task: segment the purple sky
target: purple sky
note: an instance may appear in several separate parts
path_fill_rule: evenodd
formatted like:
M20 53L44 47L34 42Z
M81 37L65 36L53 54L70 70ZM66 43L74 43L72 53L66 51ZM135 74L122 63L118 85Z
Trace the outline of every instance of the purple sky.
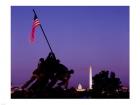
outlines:
M40 28L36 28L36 38L34 44L30 43L29 39L34 15L32 9L35 9L52 47L53 50L57 58L65 65L70 69L74 69L75 73L72 76L69 85L76 87L80 82L84 87L88 87L88 78L89 66L92 65L93 71L93 75L104 69L115 72L117 76L121 79L123 85L129 85L129 6L93 6L85 7L87 6L74 7L70 7L66 6L62 7L61 6L55 7L56 6L44 7L30 7L18 6L20 7L12 6L11 9L11 54L12 59L11 64L11 77L12 85L20 86L31 77L33 71L37 66L39 58L42 57L46 58L49 52L50 52L49 48L44 39L42 32Z

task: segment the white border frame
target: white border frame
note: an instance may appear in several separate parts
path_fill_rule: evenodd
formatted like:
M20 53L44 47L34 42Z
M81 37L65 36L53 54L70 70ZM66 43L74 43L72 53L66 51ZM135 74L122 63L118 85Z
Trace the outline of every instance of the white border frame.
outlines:
M139 6L140 4L139 0L58 0L9 0L1 0L0 19L0 50L1 48L0 57L0 65L1 71L0 69L1 74L0 79L0 105L23 105L27 104L31 105L32 104L36 105L53 104L59 104L63 105L68 104L86 105L95 104L101 105L105 104L112 105L112 104L116 105L120 105L124 104L129 105L129 104L138 105L140 100L139 97L140 93L139 89L140 85L139 81L140 73L139 61L140 57L140 10L139 12L140 8ZM11 99L10 89L11 81L11 53L11 20L11 6L130 6L130 71L130 99L83 99L85 100L79 99L72 99L74 100L68 99L50 99L25 99L27 100L21 99Z

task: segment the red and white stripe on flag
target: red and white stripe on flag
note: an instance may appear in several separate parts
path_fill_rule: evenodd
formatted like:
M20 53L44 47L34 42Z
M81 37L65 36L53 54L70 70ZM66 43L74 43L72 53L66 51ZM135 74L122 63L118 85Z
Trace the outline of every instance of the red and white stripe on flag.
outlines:
M40 23L39 19L35 16L32 27L31 38L30 37L31 41L32 42L33 42L35 38L35 28L39 26L40 24Z

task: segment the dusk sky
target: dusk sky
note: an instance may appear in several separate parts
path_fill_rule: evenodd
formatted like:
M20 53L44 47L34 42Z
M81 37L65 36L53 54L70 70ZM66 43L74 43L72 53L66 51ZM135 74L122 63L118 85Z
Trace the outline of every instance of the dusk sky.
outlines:
M93 71L93 76L98 73L102 70L107 70L115 72L117 77L121 79L123 85L129 86L129 6L75 6L77 7L71 6L40 6L40 7L12 6L11 9L11 58L11 81L12 85L16 86L20 86L26 82L32 76L32 72L36 69L40 57L46 58L50 50L45 40L40 27L36 27L35 38L34 44L29 41L32 27L32 24L34 15L32 9L35 9L39 19L42 25L47 36L53 51L58 59L66 66L70 69L73 69L75 73L72 76L70 80L70 87L72 86L77 87L78 83L82 83L83 87L88 87L89 81L88 82L89 76L89 67L91 64Z

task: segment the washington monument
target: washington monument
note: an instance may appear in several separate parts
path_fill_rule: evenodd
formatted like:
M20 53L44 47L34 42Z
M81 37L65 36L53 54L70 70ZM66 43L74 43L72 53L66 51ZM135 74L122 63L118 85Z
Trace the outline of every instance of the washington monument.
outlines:
M89 89L92 89L92 68L90 64L89 73Z

